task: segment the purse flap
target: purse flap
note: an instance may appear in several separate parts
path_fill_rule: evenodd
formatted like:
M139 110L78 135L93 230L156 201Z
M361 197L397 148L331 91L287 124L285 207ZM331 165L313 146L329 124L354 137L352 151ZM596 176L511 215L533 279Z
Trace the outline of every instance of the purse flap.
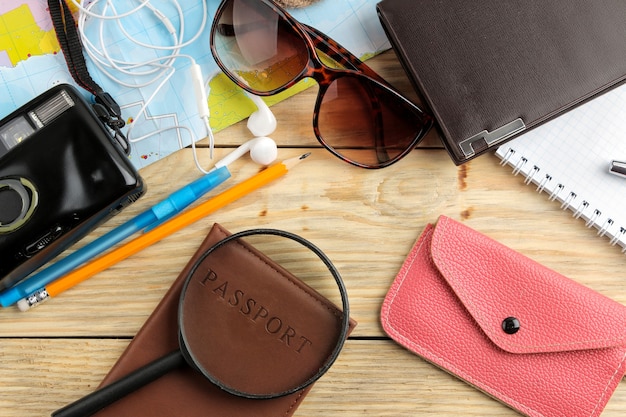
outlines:
M626 345L626 307L607 297L564 276L536 262L492 239L452 219L441 215L435 228L431 248L432 259L438 270L481 329L494 344L506 351L513 353L529 353L556 352L604 348Z

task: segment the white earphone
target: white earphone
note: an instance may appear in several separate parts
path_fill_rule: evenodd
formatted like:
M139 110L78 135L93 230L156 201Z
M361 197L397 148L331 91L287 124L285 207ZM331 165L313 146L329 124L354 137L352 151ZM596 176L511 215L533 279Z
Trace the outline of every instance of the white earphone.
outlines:
M246 152L250 152L250 158L255 162L261 165L269 165L277 158L277 146L273 139L263 136L261 137L257 137L244 143L215 164L215 168L226 166L245 154Z
M247 123L248 130L256 137L244 143L223 158L215 164L215 168L217 168L228 165L248 152L250 153L250 158L256 163L262 165L269 165L277 158L277 146L274 140L268 137L276 129L277 123L276 119L269 107L260 97L244 92L255 104L258 109L249 116Z
M278 151L275 141L267 136L273 133L277 126L277 120L267 104L259 97L244 91L245 95L256 105L257 110L248 116L247 128L256 137L244 143L220 160L216 162L213 169L228 165L242 156L249 152L251 160L260 165L269 165L276 159ZM207 118L209 117L207 99L208 83L200 88L196 89L198 106L203 108ZM194 146L194 157L198 166L198 164ZM212 139L212 131L208 136ZM194 77L198 77L198 72ZM205 98L201 98L202 93Z
M265 102L258 96L245 92L248 97L253 101L257 108L257 110L250 115L248 119L247 126L251 133L256 137L262 137L267 136L274 132L277 126L277 122L275 117Z

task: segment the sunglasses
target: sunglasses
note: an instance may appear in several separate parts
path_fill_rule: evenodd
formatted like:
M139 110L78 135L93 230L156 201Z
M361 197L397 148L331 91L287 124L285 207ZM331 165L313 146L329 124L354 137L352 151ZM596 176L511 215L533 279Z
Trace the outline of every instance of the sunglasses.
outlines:
M282 92L306 77L314 79L319 87L313 115L313 129L320 144L342 160L359 167L368 168L383 168L396 162L409 153L421 140L433 124L433 118L399 93L369 67L336 42L314 28L299 22L271 0L224 0L217 10L211 31L210 45L212 53L218 65L231 80L246 91L259 96L268 96Z

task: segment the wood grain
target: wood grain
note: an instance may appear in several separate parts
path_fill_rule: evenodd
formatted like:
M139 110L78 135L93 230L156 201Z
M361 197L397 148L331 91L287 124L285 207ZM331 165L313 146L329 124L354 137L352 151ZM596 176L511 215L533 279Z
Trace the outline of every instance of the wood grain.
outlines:
M482 416L489 415L512 416L516 413L389 341L378 324L381 302L409 250L427 223L436 221L441 214L455 218L543 264L626 305L624 254L567 212L516 177L492 155L484 155L464 165L455 167L433 132L427 141L399 163L381 170L363 170L341 162L318 145L310 125L314 87L273 107L280 125L274 136L280 147L279 158L287 158L311 151L313 155L283 178L243 198L25 314L11 308L0 311L0 364L0 411L1 416L45 415L93 390L146 319L215 221L234 232L257 227L271 227L298 233L323 249L339 270L347 286L353 316L358 325L340 357L329 373L320 380L295 415L302 416L415 416ZM199 176L188 148L140 171L149 187L148 194L88 237L78 247L141 212L181 186ZM392 52L388 52L368 62L394 85L411 95L411 87ZM216 160L250 137L243 122L217 133ZM260 170L246 156L232 165L233 178L216 193ZM626 382L622 382L603 416L621 416L626 408ZM333 281L315 281L315 287L330 298L336 297ZM199 149L201 161L210 167L207 149Z

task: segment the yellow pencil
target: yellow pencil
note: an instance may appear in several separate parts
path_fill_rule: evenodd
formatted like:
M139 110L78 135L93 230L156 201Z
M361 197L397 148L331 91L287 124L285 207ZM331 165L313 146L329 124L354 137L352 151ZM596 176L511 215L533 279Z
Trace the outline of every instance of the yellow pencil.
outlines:
M21 300L17 304L19 309L23 311L28 310L49 298L55 296L136 253L191 224L201 219L211 213L242 197L284 175L294 166L307 157L309 153L289 159L265 169L257 174L230 188L211 199L174 217L166 222L114 250L91 261L42 288L32 295Z

